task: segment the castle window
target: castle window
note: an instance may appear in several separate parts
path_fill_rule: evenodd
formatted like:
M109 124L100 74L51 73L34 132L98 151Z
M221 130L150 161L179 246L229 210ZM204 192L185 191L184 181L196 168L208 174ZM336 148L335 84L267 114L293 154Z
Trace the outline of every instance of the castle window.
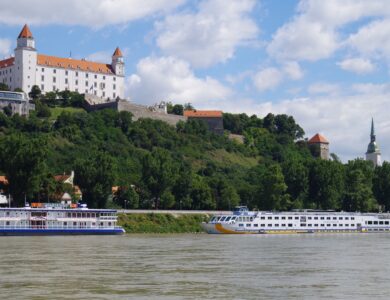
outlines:
M75 85L78 85L78 80L75 80Z
M95 89L94 94L95 95L97 95L97 91Z
M86 81L85 84L85 86L89 87L88 86L88 81Z
M78 77L78 72L75 73L76 77Z
M65 74L66 75L68 75L68 71L66 69Z
M96 89L97 86L97 82L94 82L94 86Z
M89 74L87 73L85 75L87 79L89 76Z
M44 91L44 86L45 85L41 84L41 91Z
M116 84L113 84L113 88L115 91L116 88Z
M113 80L116 81L116 77L114 75Z
M44 70L46 69L42 68L42 72L46 71Z
M53 73L56 73L56 69L53 69Z
M44 81L44 75L41 76L41 81Z
M53 83L56 83L56 77L53 77Z
M85 91L86 95L88 93L88 89L86 89Z
M65 84L68 84L68 78L65 78Z
M105 97L105 92L103 90L102 96Z
M103 76L103 80L107 79L105 78L107 77Z
M116 97L116 93L113 93L113 97L115 100Z
M53 86L53 91L56 91L56 86Z
M94 78L97 79L97 75L95 73Z

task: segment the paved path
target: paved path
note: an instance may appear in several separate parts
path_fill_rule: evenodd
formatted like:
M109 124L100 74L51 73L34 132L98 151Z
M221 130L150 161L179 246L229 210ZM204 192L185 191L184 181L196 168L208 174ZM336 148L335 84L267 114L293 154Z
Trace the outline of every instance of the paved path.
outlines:
M133 213L144 214L152 213L165 214L171 214L175 215L186 214L206 214L210 215L219 214L232 214L232 211L217 211L197 210L149 210L139 209L141 210L136 209L132 209L130 210L118 210L118 213L125 213L129 214Z

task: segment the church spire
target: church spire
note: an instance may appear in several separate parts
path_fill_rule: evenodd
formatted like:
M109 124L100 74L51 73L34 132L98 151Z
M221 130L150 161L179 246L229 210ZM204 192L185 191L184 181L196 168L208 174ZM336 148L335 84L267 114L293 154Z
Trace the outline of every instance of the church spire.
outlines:
M381 153L378 145L376 142L376 137L375 132L374 121L372 117L371 127L370 142L368 145L366 155L366 160L371 161L373 162L374 166L382 165L381 164Z
M370 138L371 136L371 142L375 142L376 140L375 130L374 125L374 121L372 117L371 129L371 133Z

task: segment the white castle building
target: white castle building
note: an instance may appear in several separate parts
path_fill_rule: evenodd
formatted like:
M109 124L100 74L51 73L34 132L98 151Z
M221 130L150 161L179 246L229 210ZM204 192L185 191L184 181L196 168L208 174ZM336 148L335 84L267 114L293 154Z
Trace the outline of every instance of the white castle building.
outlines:
M112 55L112 60L111 64L107 64L87 61L83 59L79 60L70 58L63 58L41 54L38 53L35 47L35 41L29 27L25 24L17 39L17 46L14 52L14 56L4 60L0 60L0 82L4 83L12 90L20 88L26 93L30 92L32 86L37 85L43 93L51 91L62 90L67 90L91 94L104 98L116 99L117 97L124 98L124 66L123 55L118 47Z

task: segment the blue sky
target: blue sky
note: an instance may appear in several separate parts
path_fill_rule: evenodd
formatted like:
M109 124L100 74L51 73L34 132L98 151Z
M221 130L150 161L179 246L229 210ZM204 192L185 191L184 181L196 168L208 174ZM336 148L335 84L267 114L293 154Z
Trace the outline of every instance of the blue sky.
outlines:
M0 15L0 58L12 55L17 36L24 23L28 23L35 38L38 51L45 54L86 59L110 63L110 56L117 45L125 53L126 73L126 96L136 103L150 104L164 100L180 103L190 102L198 109L221 109L229 112L255 114L264 117L268 112L291 114L305 130L308 138L319 131L330 140L332 150L345 161L363 156L369 141L370 119L375 118L378 141L385 159L390 159L390 121L387 115L390 104L389 66L390 52L390 1L386 0L201 0L35 0L29 0L30 8L25 10L26 0L3 0Z

